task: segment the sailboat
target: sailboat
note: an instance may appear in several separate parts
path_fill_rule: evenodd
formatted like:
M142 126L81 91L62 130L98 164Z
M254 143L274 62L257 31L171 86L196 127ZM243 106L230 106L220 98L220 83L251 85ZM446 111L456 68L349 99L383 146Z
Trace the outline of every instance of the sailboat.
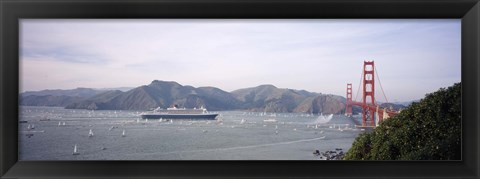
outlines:
M33 125L32 123L31 129L35 129L34 123Z
M71 154L75 155L79 155L78 151L77 150L77 145L75 144L73 153Z
M91 128L89 132L89 137L93 137L94 133L93 135L93 132Z
M28 131L29 130L31 129L31 125L29 124L27 127Z
M60 123L59 121L58 126L61 126L61 122Z
M123 137L127 136L125 134L125 130L123 130L122 134L122 138Z

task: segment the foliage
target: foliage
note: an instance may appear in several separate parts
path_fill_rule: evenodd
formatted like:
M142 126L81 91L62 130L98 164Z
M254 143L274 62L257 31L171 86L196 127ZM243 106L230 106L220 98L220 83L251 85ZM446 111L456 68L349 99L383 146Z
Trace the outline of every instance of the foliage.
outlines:
M442 88L435 92L427 95L420 102L412 103L409 107L402 111L397 115L384 121L370 133L365 133L356 138L351 148L346 154L344 159L349 160L461 160L461 83L457 83L447 89Z

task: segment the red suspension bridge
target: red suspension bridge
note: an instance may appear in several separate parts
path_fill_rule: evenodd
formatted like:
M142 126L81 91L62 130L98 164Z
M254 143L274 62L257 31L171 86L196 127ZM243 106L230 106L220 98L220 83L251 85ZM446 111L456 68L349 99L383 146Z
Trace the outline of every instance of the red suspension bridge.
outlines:
M397 114L399 112L392 109L382 108L380 106L375 99L375 73L376 69L373 61L364 61L362 76L360 81L362 88L362 101L354 101L352 98L352 84L350 83L347 84L346 105L345 116L352 116L352 106L357 106L361 107L362 111L362 127L376 127L379 123L388 118ZM379 82L379 85L384 97L386 102L388 103L388 99L387 99L380 81L377 73L377 78ZM360 86L359 86L356 97L357 98L360 90Z

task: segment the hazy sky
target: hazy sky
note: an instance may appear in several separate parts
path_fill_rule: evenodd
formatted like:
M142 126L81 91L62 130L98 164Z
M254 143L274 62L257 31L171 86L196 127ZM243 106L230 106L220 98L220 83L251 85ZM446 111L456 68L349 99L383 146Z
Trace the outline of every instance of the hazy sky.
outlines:
M183 85L190 85L195 87L212 86L228 91L265 84L272 84L280 88L302 89L314 92L346 96L346 83L353 83L354 98L360 81L364 60L374 60L384 91L390 101L405 101L423 98L425 94L461 81L461 20L455 20L277 20L80 20L41 20L25 19L20 21L21 28L20 43L20 91L28 91L50 89L70 89L80 87L102 88L121 87L135 87L147 84L154 80L176 81ZM377 92L377 100L383 101L384 97Z

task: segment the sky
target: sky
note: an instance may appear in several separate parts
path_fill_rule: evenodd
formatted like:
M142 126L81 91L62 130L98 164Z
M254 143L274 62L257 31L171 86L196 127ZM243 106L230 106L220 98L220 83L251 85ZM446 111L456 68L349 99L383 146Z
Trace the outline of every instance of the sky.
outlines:
M133 87L149 84L154 80L172 81L196 87L211 86L227 91L267 84L272 84L279 88L285 88L345 96L347 83L353 83L353 95L355 99L361 79L364 61L375 61L376 72L380 80L376 79L376 100L385 101L378 85L380 81L388 101L393 102L409 101L423 98L427 94L461 81L461 19L372 19L368 20L328 19L277 19L273 20L261 19L154 19L109 20L103 19L21 19L20 24L20 92L50 89L73 89L78 87L97 88Z

